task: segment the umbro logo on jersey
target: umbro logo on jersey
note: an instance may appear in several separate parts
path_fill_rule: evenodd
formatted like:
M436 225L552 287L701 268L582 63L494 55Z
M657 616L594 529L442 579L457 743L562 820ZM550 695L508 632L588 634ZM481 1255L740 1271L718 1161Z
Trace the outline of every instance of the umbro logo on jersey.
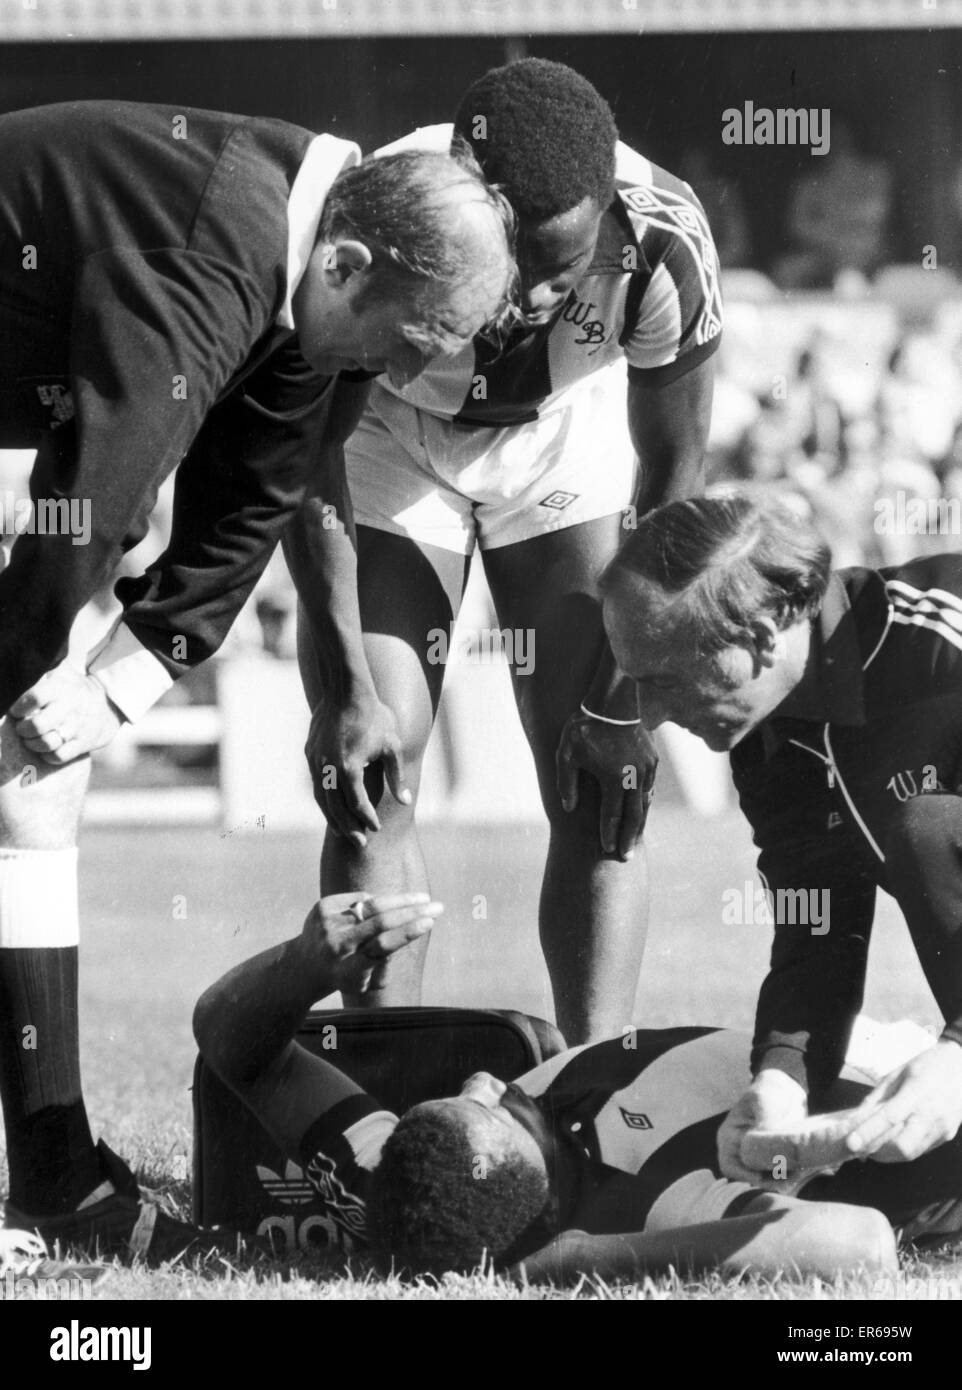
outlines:
M652 1123L647 1115L639 1112L632 1112L628 1111L622 1107L618 1107L626 1125L630 1128L638 1130L649 1130L653 1128Z
M564 510L581 495L561 490L555 490L543 499L538 505L556 510Z

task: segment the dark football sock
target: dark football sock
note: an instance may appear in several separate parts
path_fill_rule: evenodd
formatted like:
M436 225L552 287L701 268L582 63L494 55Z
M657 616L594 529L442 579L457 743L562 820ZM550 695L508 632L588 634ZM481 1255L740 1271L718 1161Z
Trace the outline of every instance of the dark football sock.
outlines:
M36 948L0 947L0 1090L6 1133L11 1205L28 1215L41 1216L72 1210L100 1181L99 1166L81 1093L78 1021L78 950L77 946Z

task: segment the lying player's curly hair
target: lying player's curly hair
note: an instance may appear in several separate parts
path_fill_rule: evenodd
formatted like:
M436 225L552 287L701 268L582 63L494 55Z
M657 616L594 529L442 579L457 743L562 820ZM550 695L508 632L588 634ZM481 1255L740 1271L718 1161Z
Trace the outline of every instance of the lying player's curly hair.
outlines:
M639 619L649 640L666 640L683 629L696 650L708 656L730 645L755 646L759 617L768 617L781 629L818 614L827 587L832 552L815 525L777 495L733 487L720 495L676 501L657 508L642 517L600 579L602 596L610 596L632 577L646 582L638 595Z
M588 80L566 65L533 57L490 70L468 88L455 115L455 132L468 141L488 180L502 188L520 218L541 222L575 207L588 196L604 209L614 196L615 150L618 134L612 110Z
M367 1204L368 1235L378 1268L439 1276L446 1272L471 1273L485 1258L495 1263L516 1244L519 1236L541 1214L549 1200L548 1176L519 1155L508 1155L495 1164L475 1152L459 1117L433 1105L415 1107L404 1115L386 1143L372 1179Z

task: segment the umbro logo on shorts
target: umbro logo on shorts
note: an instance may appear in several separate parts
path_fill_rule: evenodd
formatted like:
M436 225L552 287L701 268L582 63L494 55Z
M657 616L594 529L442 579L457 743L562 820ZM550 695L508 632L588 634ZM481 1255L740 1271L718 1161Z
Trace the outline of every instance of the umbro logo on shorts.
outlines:
M559 511L566 508L580 496L576 494L561 490L555 490L543 499L538 505Z
M654 1128L648 1116L643 1113L626 1111L623 1107L619 1107L623 1119L626 1125L630 1128L640 1130L648 1130Z

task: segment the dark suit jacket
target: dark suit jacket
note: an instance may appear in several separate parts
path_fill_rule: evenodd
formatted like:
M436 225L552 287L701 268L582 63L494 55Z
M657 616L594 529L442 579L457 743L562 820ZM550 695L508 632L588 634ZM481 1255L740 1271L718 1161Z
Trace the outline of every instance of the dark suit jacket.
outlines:
M113 102L83 102L44 107L0 116L0 445L39 445L33 495L91 500L90 543L76 545L70 535L21 535L0 581L0 713L62 655L76 612L109 577L125 549L141 537L159 483L179 463L171 547L145 577L120 582L128 625L175 677L216 650L251 590L300 498L310 458L322 431L330 379L314 373L300 354L295 333L275 327L286 293L289 194L313 135L287 123L181 108Z

